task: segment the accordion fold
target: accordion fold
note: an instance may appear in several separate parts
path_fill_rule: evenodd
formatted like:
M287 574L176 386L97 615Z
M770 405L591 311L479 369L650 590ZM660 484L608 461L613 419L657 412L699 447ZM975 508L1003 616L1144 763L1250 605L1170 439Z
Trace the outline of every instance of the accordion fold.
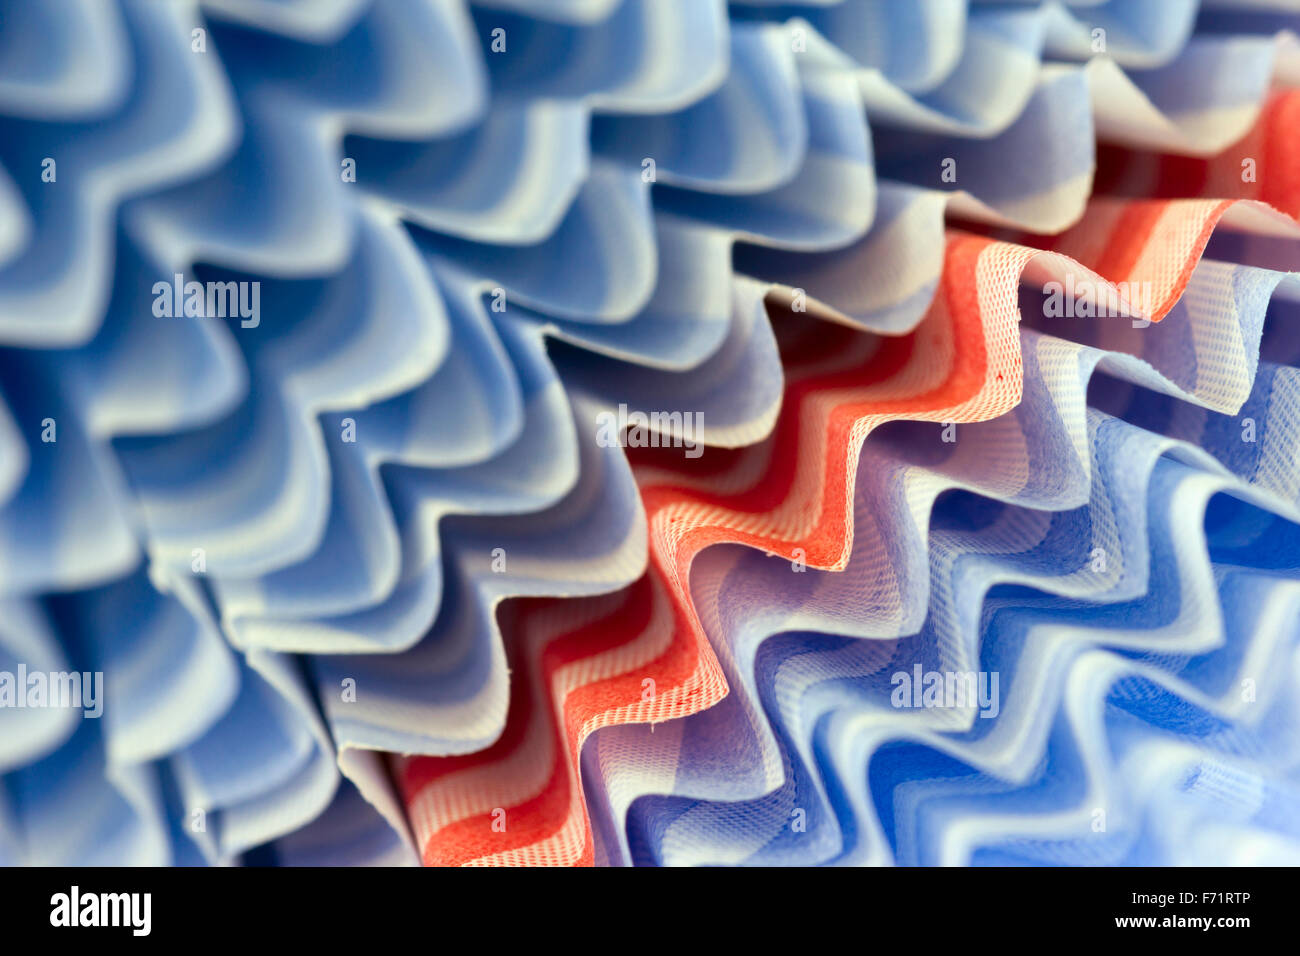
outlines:
M0 863L13 864L560 865L1217 865L1300 863L1300 123L1300 4L1278 0L779 0L0 0Z

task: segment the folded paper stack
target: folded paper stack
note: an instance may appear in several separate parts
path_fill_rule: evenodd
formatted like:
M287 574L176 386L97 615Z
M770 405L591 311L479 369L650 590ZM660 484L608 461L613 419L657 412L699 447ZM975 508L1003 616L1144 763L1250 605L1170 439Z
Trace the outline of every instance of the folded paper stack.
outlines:
M1300 862L1300 282L1300 2L1292 0L154 0L2 0L0 30L0 862L7 864L1239 864Z

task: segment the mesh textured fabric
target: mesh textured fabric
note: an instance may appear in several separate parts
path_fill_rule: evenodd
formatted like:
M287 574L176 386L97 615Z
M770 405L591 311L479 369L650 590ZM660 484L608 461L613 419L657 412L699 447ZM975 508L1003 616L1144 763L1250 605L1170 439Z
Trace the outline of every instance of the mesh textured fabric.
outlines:
M1300 200L1298 17L1265 0L1039 3L703 0L0 0L0 832L2 863L863 864L1294 862L1300 855L1295 613L1300 604L1300 351L1295 346ZM10 703L24 671L103 673L103 716ZM999 681L993 695L932 704L897 693L899 680L933 672ZM189 307L188 283L258 292L250 313Z

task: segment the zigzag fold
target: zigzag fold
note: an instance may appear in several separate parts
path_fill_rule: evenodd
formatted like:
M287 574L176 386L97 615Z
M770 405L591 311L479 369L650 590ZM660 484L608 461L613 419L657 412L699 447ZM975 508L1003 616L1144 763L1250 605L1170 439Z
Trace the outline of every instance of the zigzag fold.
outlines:
M1028 368L1079 343L1079 362L1146 391L1097 398L1111 416L1033 438L1077 462L1058 487L1003 487L990 474L962 488L1020 509L1060 511L1109 465L1083 436L1137 428L1220 450L1219 464L1184 449L1156 457L1150 482L1199 489L1244 474L1252 508L1291 499L1285 412L1259 391L1267 381L1285 410L1289 361L1261 323L1213 324L1225 296L1246 316L1267 296L1289 302L1296 166L1285 136L1296 107L1293 23L1262 4L893 2L784 3L659 0L14 1L0 13L21 57L0 57L0 604L0 666L104 671L109 708L100 722L53 711L0 713L0 861L227 863L252 851L282 862L570 863L803 858L795 846L751 846L791 784L811 795L808 859L1009 859L1079 851L1045 843L939 852L914 836L846 835L872 814L833 795L869 757L782 706L820 689L819 651L798 652L808 677L779 684L780 614L723 620L718 561L787 590L848 578L864 559L888 597L870 641L845 642L844 660L924 630L954 666L978 660L978 598L890 579L922 575L920 537L880 517L898 489L877 484L865 462L899 474L912 420L1014 437L1011 418L1087 381ZM1098 686L1160 701L1161 671L1106 652L1061 690L1062 761L1086 727L1108 726ZM1152 328L1018 328L1026 286L1080 282ZM598 443L599 420L621 409L698 416L699 459ZM1151 800L1176 788L1199 743L1151 739L1147 724L1115 729ZM260 315L159 315L158 282L257 288ZM1257 472L1210 440L1236 402L1268 428ZM766 822L742 838L686 838L724 803L747 800ZM1112 857L1166 849L1198 819L1193 798L1162 837L1126 820ZM1285 588L1247 562L1216 585L1232 612ZM810 612L805 629L861 638L854 599ZM1225 766L1205 769L1205 789L1256 786L1259 814L1286 796ZM743 733L720 790L700 742L722 729ZM1089 787L1115 805L1127 801L1097 749L1087 751ZM826 705L822 725L861 717Z

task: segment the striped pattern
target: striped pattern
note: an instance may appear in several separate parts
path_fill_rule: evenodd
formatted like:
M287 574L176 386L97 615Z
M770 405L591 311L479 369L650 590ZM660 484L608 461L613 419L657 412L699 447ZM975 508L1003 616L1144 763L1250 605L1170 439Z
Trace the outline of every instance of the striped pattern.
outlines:
M1 0L0 83L0 666L104 671L105 716L0 708L0 861L30 863L536 863L1186 861L1287 856L1294 840L1289 698L1296 423L1290 322L1295 262L1294 17L1252 0L994 4L962 1L482 0ZM886 707L889 674L915 666L1001 670L1001 715ZM696 416L703 456L598 443L600 415L622 409ZM259 316L160 317L154 288L181 281L258 283ZM1081 287L1138 317L1052 316L1041 301L1047 282ZM1079 834L1107 809L1105 840Z

